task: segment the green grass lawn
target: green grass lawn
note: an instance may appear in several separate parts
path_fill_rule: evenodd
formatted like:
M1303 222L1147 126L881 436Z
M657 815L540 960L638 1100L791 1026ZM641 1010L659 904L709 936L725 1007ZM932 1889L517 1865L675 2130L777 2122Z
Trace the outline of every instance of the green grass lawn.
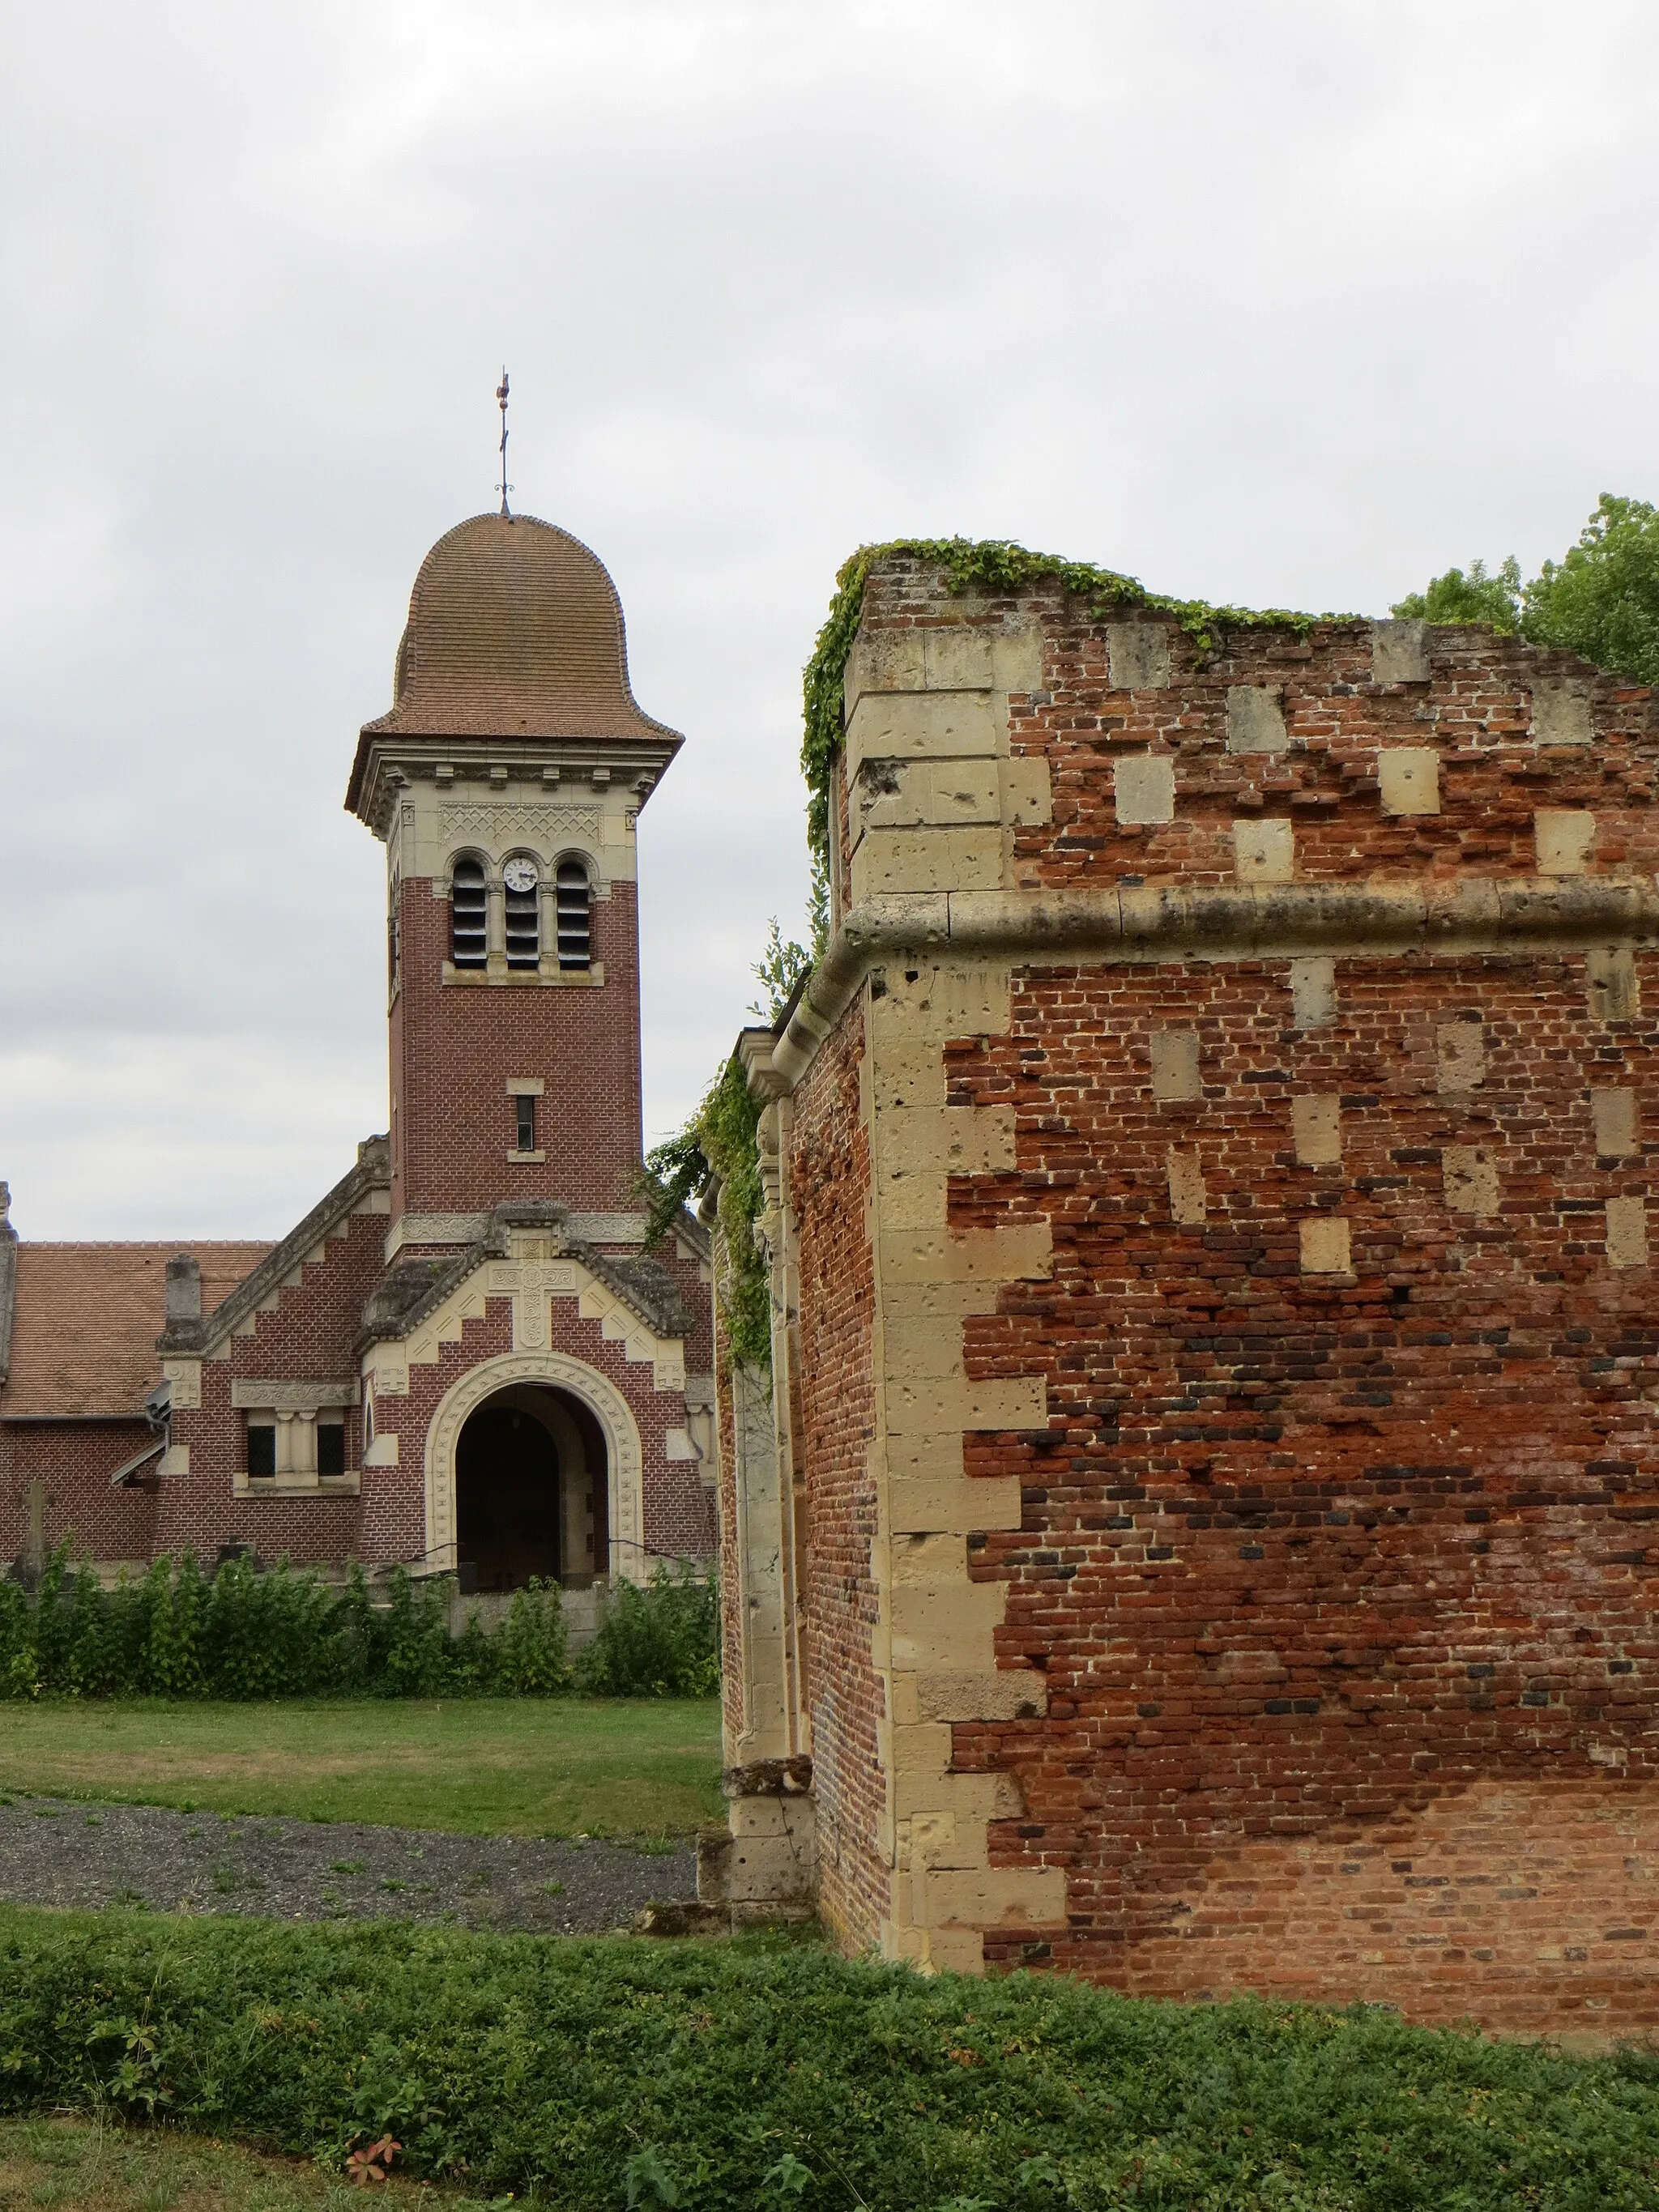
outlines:
M356 2212L368 2192L307 2162L268 2156L208 2136L125 2129L117 2123L57 2116L0 2121L0 2207L45 2207L47 2212ZM373 2191L380 2200L405 2212L417 2212L420 2206L459 2212L478 2202L426 2184L400 2185L392 2182Z
M354 1820L480 1834L534 1836L658 1836L684 1833L720 1818L719 1706L714 1700L526 1699L230 1702L143 1700L0 1704L0 1790L233 1813Z

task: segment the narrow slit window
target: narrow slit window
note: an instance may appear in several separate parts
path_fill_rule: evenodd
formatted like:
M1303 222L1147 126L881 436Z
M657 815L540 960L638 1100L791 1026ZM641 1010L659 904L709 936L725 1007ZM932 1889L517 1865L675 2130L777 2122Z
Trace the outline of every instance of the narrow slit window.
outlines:
M533 862L521 856L508 860L503 872L505 903L505 939L507 963L510 970L538 968L540 956L540 893L538 872Z
M521 1095L515 1096L514 1102L515 1111L515 1150L520 1153L533 1152L537 1148L537 1101L534 1095Z
M346 1470L345 1429L343 1421L319 1420L316 1429L317 1471L319 1477L344 1475Z
M487 895L483 863L472 859L456 862L452 884L451 960L456 969L483 969L487 960Z
M250 1478L274 1477L276 1471L276 1433L274 1421L267 1419L262 1422L252 1419L248 1423L246 1435L246 1472Z
M568 860L559 863L556 880L558 963L562 970L584 970L591 967L591 903L587 871L580 861Z

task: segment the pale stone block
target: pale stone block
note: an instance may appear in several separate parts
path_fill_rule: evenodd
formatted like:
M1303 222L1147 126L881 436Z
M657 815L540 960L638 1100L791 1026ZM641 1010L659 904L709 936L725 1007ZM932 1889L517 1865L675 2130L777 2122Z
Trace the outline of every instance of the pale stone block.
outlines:
M1441 811L1438 754L1431 748L1393 747L1383 750L1378 756L1378 778L1382 812L1395 817L1437 815Z
M366 1468L397 1467L399 1463L399 1438L397 1434L380 1431L363 1451L362 1464Z
M191 1449L187 1444L171 1444L161 1455L158 1464L158 1474L164 1479L185 1476L190 1473Z
M925 1872L919 1878L926 1896L926 1924L931 1929L952 1920L980 1928L1015 1924L1050 1925L1066 1920L1066 1875L1061 1869L1013 1869Z
M893 1285L917 1283L971 1283L995 1286L1006 1282L1047 1279L1053 1273L1052 1226L1044 1222L987 1229L890 1236L884 1226L880 1242L881 1267L884 1282Z
M954 1812L929 1812L918 1814L899 1826L897 1860L901 1873L934 1868L963 1869L988 1866L988 1848L983 1825L958 1820Z
M1294 1027L1306 1030L1333 1025L1338 1018L1338 1006L1334 959L1325 955L1294 959L1289 963Z
M1049 823L1053 817L1052 780L1049 762L1044 755L1025 755L1001 760L1001 818L1011 826L1031 826Z
M855 775L866 758L962 758L997 754L1006 742L1006 714L999 714L992 693L966 691L927 693L867 693L861 698L848 721L847 738L848 774Z
M1236 820L1232 825L1236 875L1240 883L1285 883L1293 879L1295 866L1294 832L1290 820L1251 818Z
M941 1765L930 1770L920 1764L896 1771L892 1778L892 1818L900 1822L944 1812L951 1813L962 1826L995 1819L1019 1817L1024 1809L1018 1785L1007 1775L979 1773L951 1774Z
M921 1957L927 1971L978 1976L984 1972L983 1935L977 1929L954 1926L922 1931Z
M1592 743L1594 735L1589 696L1581 684L1571 679L1537 679L1533 686L1533 735L1542 744L1583 745Z
M1441 1092L1454 1093L1469 1091L1485 1083L1486 1052L1483 1025L1474 1021L1457 1021L1438 1024L1436 1029L1437 1085Z
M886 1317L883 1336L884 1372L890 1379L947 1378L961 1376L963 1370L963 1323L956 1318L936 1320L905 1313L901 1308Z
M890 1723L886 1730L890 1763L894 1774L923 1775L936 1782L949 1769L952 1754L951 1727L945 1722L921 1721L908 1723Z
M1640 1005L1639 980L1633 951L1627 947L1595 949L1586 955L1587 1006L1591 1019L1602 1022L1637 1019Z
M1007 1721L1042 1716L1047 1711L1047 1686L1042 1675L1032 1668L988 1673L927 1673L914 1676L921 1717L942 1721Z
M1202 1096L1198 1033L1191 1030L1152 1031L1150 1038L1152 1080L1154 1099L1165 1103L1197 1100Z
M1169 687L1172 677L1168 630L1161 623L1146 622L1109 624L1106 631L1111 687L1118 690L1132 690Z
M967 1559L960 1539L945 1533L916 1534L894 1545L890 1554L890 1579L894 1585L927 1583L942 1586L966 1579Z
M994 1632L1004 1620L1007 1592L1006 1585L970 1583L964 1574L957 1584L943 1589L934 1586L895 1586L890 1595L892 1665L918 1672L991 1672L994 1667Z
M1425 619L1396 619L1373 623L1372 629L1373 681L1381 684L1425 682L1430 679L1428 625Z
M1449 1211L1470 1213L1480 1218L1490 1218L1498 1212L1500 1192L1497 1163L1486 1148L1469 1146L1447 1146L1442 1152L1443 1183L1446 1204Z
M989 690L994 688L990 632L963 624L924 629L922 635L926 686L930 690Z
M911 630L861 632L855 639L848 656L843 679L845 711L849 719L860 699L866 694L921 692L927 684L923 633Z
M1295 1153L1299 1164L1317 1166L1340 1164L1342 1155L1340 1094L1303 1094L1294 1097L1291 1103Z
M878 1167L874 1195L881 1225L884 1231L926 1231L944 1226L946 1218L948 1194L945 1178L931 1163L914 1167Z
M1595 1089L1591 1091L1591 1104L1596 1154L1601 1157L1626 1157L1639 1151L1638 1096L1632 1089Z
M1024 1517L1019 1478L967 1478L962 1472L962 1438L960 1433L937 1441L939 1451L924 1453L912 1439L895 1439L887 1451L889 1517L893 1534L944 1532L959 1534L1018 1528ZM917 1456L933 1458L954 1456L955 1474L908 1474L906 1470Z
M1312 1274L1345 1274L1351 1272L1350 1224L1346 1218L1321 1216L1303 1218L1300 1224L1300 1265L1302 1273Z
M898 893L996 889L1002 881L1002 845L1000 828L918 830L868 830L852 857L851 867L854 903L875 896Z
M1046 1382L1041 1377L1012 1376L980 1379L922 1378L890 1380L887 1395L888 1427L894 1435L950 1427L960 1430L1034 1429L1047 1425Z
M1607 1202L1607 1250L1609 1265L1621 1268L1644 1267L1648 1264L1648 1236L1645 1198L1640 1195L1610 1198Z
M1207 1194L1200 1158L1195 1152L1171 1147L1167 1155L1168 1182L1172 1218L1176 1224L1185 1225L1202 1225L1207 1216Z
M1015 1163L1015 1115L1012 1105L997 1104L981 1107L919 1105L890 1108L878 1113L875 1133L878 1172L898 1165L930 1166L939 1174L979 1174L1012 1167Z
M1152 824L1167 823L1175 817L1176 783L1174 761L1167 755L1149 753L1118 758L1114 765L1114 793L1116 817L1120 824Z
M933 1432L887 1433L885 1439L885 1458L889 1480L893 1485L914 1486L919 1496L924 1490L935 1490L942 1496L969 1480L965 1473L963 1431L952 1430ZM923 1522L924 1531L952 1526L948 1520Z
M945 762L865 759L853 792L852 827L855 839L872 828L959 827L1000 821L1002 811L1000 763L990 757Z
M1596 827L1595 814L1579 810L1541 809L1534 811L1534 841L1539 872L1547 875L1574 876L1584 873L1595 847Z
M1290 741L1283 717L1280 693L1275 689L1232 684L1227 690L1227 750L1237 754L1273 753L1289 749Z
M1043 638L1040 629L1035 623L1024 623L1004 630L991 633L994 684L998 692L1029 695L1043 688Z

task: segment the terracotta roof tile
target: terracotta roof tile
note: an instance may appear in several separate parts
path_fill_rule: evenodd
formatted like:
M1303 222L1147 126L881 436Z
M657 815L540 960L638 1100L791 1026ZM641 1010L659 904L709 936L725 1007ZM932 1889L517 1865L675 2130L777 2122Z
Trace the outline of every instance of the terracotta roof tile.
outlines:
M136 1415L161 1373L155 1342L165 1324L165 1273L167 1261L186 1252L201 1264L203 1310L212 1310L265 1256L271 1247L265 1242L59 1243L23 1242L16 1247L15 1305L8 1380L0 1392L0 1419Z

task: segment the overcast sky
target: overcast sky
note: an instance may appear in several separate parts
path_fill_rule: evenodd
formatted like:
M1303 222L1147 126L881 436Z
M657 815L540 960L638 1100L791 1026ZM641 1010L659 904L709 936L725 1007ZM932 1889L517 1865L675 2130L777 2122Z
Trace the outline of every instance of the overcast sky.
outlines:
M1372 612L1454 561L1559 554L1603 489L1659 495L1653 367L1659 347L1659 9L1612 0L1149 0L1149 4L645 0L0 0L0 1156L26 1237L280 1234L349 1166L356 1139L386 1125L381 849L341 807L357 726L385 708L410 581L429 544L492 500L499 367L513 370L515 505L574 529L611 567L627 611L635 694L689 741L641 824L647 1135L678 1126L741 1024L769 915L800 928L805 889L798 680L842 560L860 540L960 531L1101 561L1183 595Z

